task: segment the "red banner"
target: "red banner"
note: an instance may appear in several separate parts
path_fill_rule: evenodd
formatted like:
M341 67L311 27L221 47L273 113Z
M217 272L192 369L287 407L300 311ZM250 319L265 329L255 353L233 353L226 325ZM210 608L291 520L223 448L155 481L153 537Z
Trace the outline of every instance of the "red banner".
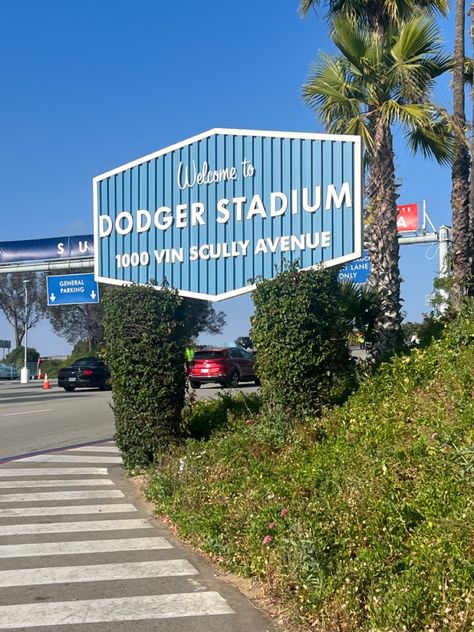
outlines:
M418 230L418 203L412 203L414 204L397 205L397 209L398 213L397 218L397 232L410 231L414 231Z

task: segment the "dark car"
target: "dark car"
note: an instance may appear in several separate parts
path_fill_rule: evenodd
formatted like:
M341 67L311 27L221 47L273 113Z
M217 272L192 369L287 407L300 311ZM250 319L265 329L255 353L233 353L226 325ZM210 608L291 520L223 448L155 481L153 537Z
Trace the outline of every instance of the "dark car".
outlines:
M239 382L248 382L252 381L258 384L259 382L255 372L255 364L254 355L240 348L233 347L231 348L209 348L196 351L188 369L188 377L192 388L198 388L204 383L210 383L215 382L223 386L230 387L235 387L239 385Z
M66 391L71 392L78 388L98 388L102 390L109 388L110 371L104 361L96 357L87 357L76 360L69 366L61 368L58 373L58 386L63 387Z

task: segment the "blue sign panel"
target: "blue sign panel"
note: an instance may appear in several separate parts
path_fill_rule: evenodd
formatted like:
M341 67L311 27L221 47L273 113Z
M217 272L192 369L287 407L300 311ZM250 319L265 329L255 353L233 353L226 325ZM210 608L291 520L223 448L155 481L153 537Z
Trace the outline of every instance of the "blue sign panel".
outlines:
M94 273L87 273L85 274L78 274L47 276L47 283L48 306L65 305L88 303L99 303L99 291L97 282L94 279Z
M339 265L362 255L361 145L359 137L315 134L216 129L194 137L96 177L94 183L95 272L97 280L120 285L134 283L175 287L181 295L209 300L219 300L253 290L257 278L272 278L282 262L298 260L302 268Z
M82 236L63 237L6 242L0 242L0 264L13 263L31 261L43 261L87 257L91 258L93 255L93 235L80 235Z
M371 270L369 254L368 251L364 251L364 255L362 258L352 261L340 269L339 278L342 281L351 281L357 284L363 284L367 282Z

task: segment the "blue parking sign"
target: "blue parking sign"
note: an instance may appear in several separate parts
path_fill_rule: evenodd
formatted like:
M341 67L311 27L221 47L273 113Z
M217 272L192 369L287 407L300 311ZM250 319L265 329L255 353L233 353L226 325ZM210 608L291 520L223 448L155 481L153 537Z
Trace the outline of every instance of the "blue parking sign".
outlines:
M89 303L99 303L99 294L98 283L95 281L93 272L84 274L78 274L47 276L47 302L48 306L66 305Z

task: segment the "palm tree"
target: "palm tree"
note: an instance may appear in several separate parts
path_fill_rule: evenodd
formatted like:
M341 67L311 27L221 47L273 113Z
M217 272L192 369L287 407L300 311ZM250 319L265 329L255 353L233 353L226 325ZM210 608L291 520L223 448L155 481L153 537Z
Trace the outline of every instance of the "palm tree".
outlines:
M366 225L372 269L369 284L381 294L381 310L375 326L377 341L373 349L373 359L377 360L401 341L400 274L398 265L399 251L396 223L396 184L392 132L392 125L399 124L404 128L410 148L435 157L439 162L448 162L450 155L450 144L447 126L433 105L427 100L436 78L449 68L449 60L440 53L438 30L432 20L418 16L397 25L386 27L383 36L376 34L362 23L354 24L350 17L339 16L333 19L333 40L342 55L332 58L326 55L316 66L303 88L303 98L318 114L328 131L335 133L358 134L363 139L366 151L368 211Z
M335 17L342 16L354 21L367 25L372 32L378 32L385 31L389 26L410 19L415 13L428 15L438 12L444 15L449 11L449 0L326 0L326 5L328 9L328 16L330 23ZM311 9L315 9L321 4L321 0L300 0L300 14L305 17Z
M369 288L363 285L357 284L351 281L343 281L340 287L340 295L343 309L353 329L363 333L366 341L372 343L374 339L374 329L378 314L380 310L380 296L373 288Z
M452 299L455 307L460 308L463 298L467 293L471 284L472 236L470 222L470 192L469 188L470 164L469 150L465 136L466 125L465 108L465 78L464 74L465 54L465 0L456 0L455 23L454 59L453 70L453 113L454 127L456 131L453 154L451 202L453 226L453 282Z

